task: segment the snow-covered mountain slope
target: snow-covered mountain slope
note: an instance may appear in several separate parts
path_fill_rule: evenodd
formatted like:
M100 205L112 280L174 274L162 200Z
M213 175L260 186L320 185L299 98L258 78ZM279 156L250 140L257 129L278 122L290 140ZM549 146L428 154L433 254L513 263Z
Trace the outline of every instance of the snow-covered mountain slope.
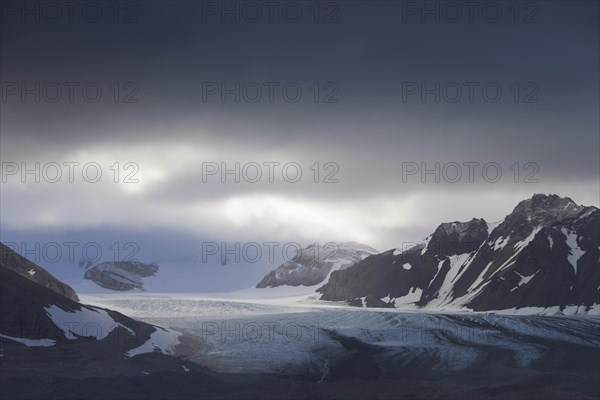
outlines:
M122 291L126 291L134 289L144 289L143 278L151 277L156 275L159 269L158 264L147 264L139 262L126 261L120 262L105 262L94 266L88 269L84 274L84 278L92 281L101 287L108 289Z
M292 286L312 286L320 284L328 279L332 271L342 270L367 257L370 255L377 254L376 250L366 245L355 242L347 242L337 243L332 242L323 244L312 244L300 250L293 259L284 263L266 275L256 286L258 288L278 287L283 285Z
M0 294L1 340L21 343L27 346L61 346L73 343L88 343L91 339L99 344L98 349L120 352L125 355L132 356L148 352L158 351L171 354L180 343L181 334L175 331L154 326L134 320L120 313L106 309L84 305L24 276L3 264L0 267ZM40 267L36 266L36 273L46 272Z
M600 209L576 205L571 199L537 194L530 199L522 201L501 223L492 225L481 219L441 224L431 236L422 243L406 251L391 250L364 260L345 270L332 273L328 283L318 289L323 300L343 301L369 307L409 307L431 309L469 309L480 311L519 309L527 307L554 307L583 306L583 311L600 302Z

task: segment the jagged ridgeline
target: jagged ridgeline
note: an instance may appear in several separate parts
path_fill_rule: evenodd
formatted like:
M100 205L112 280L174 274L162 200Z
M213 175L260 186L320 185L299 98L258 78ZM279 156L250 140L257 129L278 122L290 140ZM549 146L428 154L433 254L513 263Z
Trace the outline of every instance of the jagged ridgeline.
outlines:
M465 222L443 223L423 242L407 250L394 249L368 257L343 270L332 272L328 282L318 290L323 300L343 301L356 305L371 307L412 307L430 309L470 309L478 311L517 309L528 307L578 307L578 311L584 312L594 305L600 303L600 209L578 205L570 199L552 195L535 194L532 198L520 202L504 220L492 225L481 218Z

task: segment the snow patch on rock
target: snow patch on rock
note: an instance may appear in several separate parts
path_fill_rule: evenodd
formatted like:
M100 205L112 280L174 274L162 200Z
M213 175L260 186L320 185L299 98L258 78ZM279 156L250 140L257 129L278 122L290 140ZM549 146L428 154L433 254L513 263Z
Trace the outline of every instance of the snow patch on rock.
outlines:
M157 351L168 355L173 354L176 346L180 344L179 338L182 334L174 330L157 327L155 327L156 329L145 343L138 347L131 350L126 353L126 357L133 357L138 355Z
M577 262L581 256L586 252L581 250L577 242L577 236L575 233L564 228L560 229L566 238L566 243L570 249L570 253L567 257L570 263L573 267L576 275L577 273Z
M31 339L27 338L13 337L1 334L0 333L0 337L18 342L24 344L29 347L47 347L55 345L57 343L53 340L49 339Z
M71 340L77 339L77 337L95 337L98 341L106 338L112 331L118 327L122 327L134 335L134 331L119 323L115 322L113 318L104 310L83 307L79 310L73 311L66 311L56 305L44 308L48 315L55 325L62 330L66 337Z

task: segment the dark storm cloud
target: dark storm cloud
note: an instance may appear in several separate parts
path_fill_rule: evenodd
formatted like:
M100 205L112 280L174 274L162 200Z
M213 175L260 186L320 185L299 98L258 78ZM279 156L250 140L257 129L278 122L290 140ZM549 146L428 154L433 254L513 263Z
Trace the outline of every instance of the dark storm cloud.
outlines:
M468 22L466 3L458 2L464 17L454 24L443 14L440 23L418 11L423 7L444 7L444 2L377 2L355 1L319 3L319 23L314 23L314 2L298 2L305 15L293 24L276 12L272 24L267 17L256 23L213 14L223 2L131 2L140 9L121 9L117 22L108 3L100 3L105 16L93 24L81 17L59 23L23 21L4 8L2 28L0 70L4 96L0 121L3 161L67 159L81 153L104 157L127 157L144 167L167 170L179 160L185 164L158 184L145 187L138 201L165 207L199 201L219 202L260 193L326 203L408 198L417 194L428 199L438 193L478 194L504 191L522 196L539 191L551 191L566 195L575 192L583 201L597 203L599 155L598 118L598 2L530 2L538 8L519 6L517 15L509 2L484 2L475 10L473 23ZM202 185L199 169L202 162L296 161L307 167L316 161L338 163L340 183L323 187L306 181L291 185L281 181L274 184ZM506 178L496 186L484 181L454 185L402 181L402 163L469 162L499 162L507 178L512 164L537 163L540 183L528 186L516 185ZM7 95L8 83L32 85L36 82L78 82L73 103L66 100L66 93L57 103L20 101L19 94ZM229 95L221 102L221 82L229 87L249 85L247 95L251 97L254 84L260 87L264 96L254 104L241 95L239 104ZM96 103L86 101L78 90L91 81L102 87L103 97ZM287 84L299 85L304 92L299 102L291 102L280 90ZM494 23L480 11L491 4L502 8L502 17ZM502 89L502 97L494 102L481 91L488 84ZM275 83L273 103L268 100L266 81ZM458 86L463 92L459 102L448 101ZM438 82L442 85L437 94L422 94ZM509 210L516 197L506 194L504 210ZM465 81L475 85L471 102ZM166 153L185 150L191 154L179 157ZM19 193L12 192L9 198L18 205ZM277 3L277 11L293 3ZM229 2L230 7L243 6L244 2ZM586 195L579 187L590 188ZM137 19L125 24L126 17ZM411 211L426 214L426 209Z
M378 2L376 6L362 2L338 2L337 23L312 23L307 4L302 8L308 16L295 25L275 16L275 23L252 23L218 22L218 16L206 15L208 2L140 2L135 15L139 23L114 23L109 7L102 7L106 16L97 23L18 23L12 15L3 26L2 80L12 82L99 82L105 91L101 103L87 104L77 96L74 104L15 104L15 95L3 104L3 137L7 140L15 136L32 135L43 141L84 145L102 140L150 140L154 138L209 135L198 131L182 132L177 125L183 121L197 127L217 125L230 137L243 140L293 142L299 137L322 140L327 146L343 140L361 140L367 133L379 140L396 145L426 140L431 144L460 140L466 155L489 145L502 151L538 148L538 157L550 153L555 166L561 148L579 147L581 159L595 160L597 120L593 111L598 102L595 90L598 86L597 32L592 3L539 2L538 23L514 23L508 6L502 8L505 15L498 23L488 23L476 12L475 23L435 23L431 16L426 23L420 23L418 14L406 16L407 23L401 22L407 2ZM274 104L263 101L256 104L220 102L218 93L202 103L203 83L268 82L298 82L306 91L301 102L289 105L277 90ZM402 102L402 82L414 82L431 87L437 82L462 82L497 83L504 89L502 101L491 104L485 101L477 88L474 105L467 102L436 104L433 95L421 103L419 93ZM332 81L340 88L335 96L342 104L313 104L309 85ZM110 86L115 82L135 82L140 104L113 104ZM512 103L510 86L515 82L535 82L539 104ZM463 126L478 126L477 131L465 132ZM424 151L438 157L433 148ZM131 91L121 88L123 96ZM579 173L591 168L578 168Z

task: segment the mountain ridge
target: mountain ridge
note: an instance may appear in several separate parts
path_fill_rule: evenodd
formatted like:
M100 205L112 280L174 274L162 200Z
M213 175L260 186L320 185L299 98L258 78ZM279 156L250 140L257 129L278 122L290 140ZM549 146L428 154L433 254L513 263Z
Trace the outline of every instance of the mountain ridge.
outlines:
M293 259L285 262L267 274L255 287L260 288L276 287L285 285L290 286L314 286L326 281L332 272L338 270L346 268L372 254L377 254L377 250L367 245L357 242L350 241L341 243L329 242L321 245L317 244L311 244L299 251Z
M530 198L522 201L496 226L491 227L485 220L475 218L470 221L443 223L421 244L402 251L395 249L365 259L342 271L333 272L328 282L317 290L322 300L339 301L370 307L413 307L423 309L457 308L478 311L489 311L527 307L582 306L587 309L600 302L599 269L600 249L600 210L593 206L579 206L570 199L552 195L536 194ZM547 239L549 234L553 244Z
M74 301L78 301L79 299L74 289L58 279L53 275L38 265L19 254L8 246L0 242L0 266L7 269L15 272L21 276L31 281L41 285L49 289Z

